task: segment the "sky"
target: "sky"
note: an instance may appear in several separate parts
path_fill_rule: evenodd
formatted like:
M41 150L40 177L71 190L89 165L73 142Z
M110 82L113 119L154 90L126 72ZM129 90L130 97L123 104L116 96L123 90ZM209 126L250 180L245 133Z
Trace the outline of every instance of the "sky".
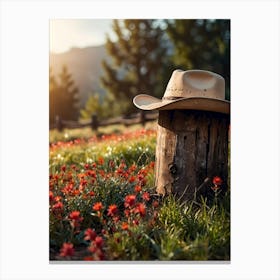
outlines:
M56 53L60 53L65 52L74 47L80 47L95 46L104 44L106 39L106 34L109 34L110 38L113 38L112 27L112 19L50 19L50 51Z

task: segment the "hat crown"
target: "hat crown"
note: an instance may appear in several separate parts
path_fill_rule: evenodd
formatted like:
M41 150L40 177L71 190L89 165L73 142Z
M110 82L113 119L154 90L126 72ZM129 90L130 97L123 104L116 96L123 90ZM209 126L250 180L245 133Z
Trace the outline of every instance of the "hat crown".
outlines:
M191 70L185 71L178 69L173 71L172 75L169 81L164 94L163 99L171 99L195 97L199 97L219 99L225 100L225 82L223 77L215 73L209 71L201 70Z

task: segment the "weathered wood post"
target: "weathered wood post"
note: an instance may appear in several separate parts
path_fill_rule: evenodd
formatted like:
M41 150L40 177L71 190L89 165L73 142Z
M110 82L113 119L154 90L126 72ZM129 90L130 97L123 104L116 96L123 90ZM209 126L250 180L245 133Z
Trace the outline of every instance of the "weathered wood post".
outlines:
M57 130L60 132L63 130L63 126L62 121L59 115L56 115L55 121Z
M94 113L91 117L91 127L93 131L97 131L98 129L99 122L98 121L98 116L95 114Z
M157 142L156 153L156 180L157 192L161 194L173 193L186 199L192 199L197 189L208 179L212 181L213 177L218 176L223 180L225 188L227 183L228 171L228 134L229 117L225 114L204 111L184 110L159 111ZM203 187L200 191L207 192ZM212 185L206 184L208 188Z
M139 108L146 110L159 110L156 153L155 182L157 192L164 195L170 193L177 195L186 201L192 199L200 187L200 194L207 194L213 185L212 180L217 176L221 178L223 183L221 188L225 189L227 186L228 170L228 130L230 119L229 115L230 109L230 103L225 100L225 88L224 79L219 75L208 71L198 70L191 70L187 71L175 70L167 86L164 96L162 100L146 95L139 95L135 97L134 104Z
M145 127L146 119L146 115L144 111L141 111L140 114L140 121L143 127Z

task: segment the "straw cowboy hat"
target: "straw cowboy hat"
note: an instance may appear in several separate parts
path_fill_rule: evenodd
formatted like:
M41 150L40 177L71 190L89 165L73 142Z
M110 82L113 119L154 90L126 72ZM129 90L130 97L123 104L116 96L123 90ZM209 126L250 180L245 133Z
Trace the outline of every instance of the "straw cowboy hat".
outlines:
M179 109L200 110L218 112L226 114L230 114L230 102L225 99L225 82L223 77L213 72L201 70L190 70L186 71L180 70L175 70L172 74L165 91L163 98L159 99L149 95L143 94L138 95L132 100L135 106L143 110L168 110Z

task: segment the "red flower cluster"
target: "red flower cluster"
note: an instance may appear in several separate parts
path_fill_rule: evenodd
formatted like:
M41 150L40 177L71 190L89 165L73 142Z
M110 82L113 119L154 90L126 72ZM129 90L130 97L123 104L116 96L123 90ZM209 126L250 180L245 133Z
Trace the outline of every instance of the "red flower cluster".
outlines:
M86 229L88 230L85 230L84 236L85 234L84 240L93 241L94 241L97 236L96 232L90 228Z
M149 201L150 199L150 194L148 192L144 192L142 196L142 197L145 201Z
M71 225L74 228L78 228L80 227L80 223L83 221L83 217L80 216L80 211L74 211L70 213L69 217Z
M108 209L108 216L113 216L111 217L117 216L115 215L119 212L118 211L117 205L113 204L114 205L110 205Z
M88 248L88 251L92 253L92 256L86 258L89 260L104 260L105 256L103 250L104 241L102 237L97 235L95 231L89 228L85 231L85 235L84 240L86 240L90 241L90 244Z
M127 195L125 198L124 206L127 208L130 207L134 206L136 200L136 196L134 195Z
M92 254L84 258L87 260L104 260L106 255L104 250L107 246L106 242L110 239L112 234L116 234L120 231L125 235L133 234L132 228L137 226L143 221L147 222L151 214L146 203L151 199L149 193L145 190L147 181L147 175L153 170L154 162L143 168L133 164L130 166L124 161L119 162L100 158L93 163L89 163L72 165L62 165L54 174L50 174L49 191L50 215L50 223L52 223L53 236L57 236L57 232L61 231L68 230L69 234L67 238L63 237L67 242L63 243L58 254L62 257L70 258L74 256L75 252L72 242L77 242L76 236L79 232L84 231L84 240L88 242L88 251ZM115 188L119 188L120 192L129 191L129 193L123 197L123 205L118 204L119 200L111 200L111 197L103 201L103 192L102 188L108 184L110 187L113 183ZM96 230L87 227L94 227L97 222ZM72 228L69 232L69 222ZM122 237L115 238L120 241ZM86 231L82 226L86 227ZM64 236L66 232L61 235Z
M63 245L61 249L60 250L60 256L63 257L69 257L73 256L75 251L73 247L73 244L71 243L63 243Z
M141 217L144 217L146 214L146 208L145 204L141 203L139 203L135 209L135 213L139 213Z
M146 136L152 136L156 135L156 131L154 130L147 130L143 129L137 131L124 133L120 135L118 134L104 135L100 138L94 136L87 140L85 139L79 139L68 141L62 142L64 141L59 141L50 145L50 150L52 151L58 148L67 148L72 147L76 145L85 145L89 144L102 142L107 141L113 142L114 143L121 142L141 137Z
M63 213L64 206L62 202L58 201L60 202L58 202L53 205L52 206L52 210L54 214L55 215L59 218L61 218L61 214Z
M92 208L94 211L101 211L103 207L103 204L100 202L98 202L94 204Z

